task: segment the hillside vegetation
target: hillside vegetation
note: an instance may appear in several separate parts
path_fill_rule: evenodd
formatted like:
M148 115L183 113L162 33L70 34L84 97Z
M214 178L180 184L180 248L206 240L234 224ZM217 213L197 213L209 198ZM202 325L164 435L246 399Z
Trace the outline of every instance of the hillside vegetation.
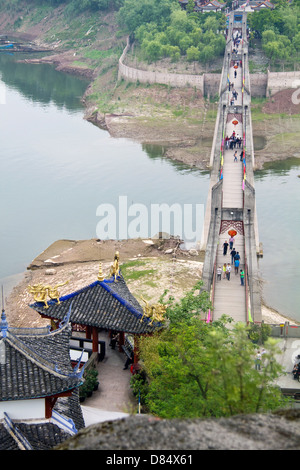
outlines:
M218 97L204 98L199 91L191 87L185 89L173 88L163 85L153 85L127 82L118 78L118 62L129 35L134 46L127 57L128 65L184 73L220 72L222 65L225 16L219 13L197 14L190 12L191 1L185 13L176 0L97 0L13 0L9 2L0 0L0 33L32 39L41 46L52 49L54 53L42 59L56 65L60 70L85 76L91 81L84 97L86 107L86 118L109 131L113 137L127 137L146 144L160 144L159 152L172 159L200 168L206 168L209 158L217 109ZM248 14L253 55L250 59L250 65L258 71L290 69L298 68L298 39L300 0L296 0L291 4L278 0L275 9ZM298 132L296 114L292 123L290 117L291 111L282 107L284 102L272 97L272 104L266 99L252 102L253 124L254 134L264 135L268 141L282 132L283 125L290 132ZM256 160L294 156L287 140L284 149L272 146L267 155L263 149L256 153ZM280 124L274 111L268 111L271 105L280 115ZM260 61L263 53L264 66ZM280 55L274 53L278 48ZM254 63L254 56L259 59Z

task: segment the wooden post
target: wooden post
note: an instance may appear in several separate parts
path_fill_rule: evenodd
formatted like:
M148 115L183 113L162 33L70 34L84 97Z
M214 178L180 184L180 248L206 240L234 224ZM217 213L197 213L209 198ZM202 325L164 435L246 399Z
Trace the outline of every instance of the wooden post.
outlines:
M134 364L137 364L139 359L139 337L136 335L134 335Z
M95 327L93 327L92 332L92 339L93 349L92 347L93 352L97 352L98 354L98 329Z
M122 346L124 345L125 341L125 336L124 332L120 332L119 335L119 352L122 352L123 351Z
M90 326L86 326L86 339L91 339L91 328Z

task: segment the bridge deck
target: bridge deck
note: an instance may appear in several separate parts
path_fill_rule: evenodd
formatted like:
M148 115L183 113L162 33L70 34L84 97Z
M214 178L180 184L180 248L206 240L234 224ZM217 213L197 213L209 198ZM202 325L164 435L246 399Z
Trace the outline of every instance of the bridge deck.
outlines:
M224 233L219 235L219 243L216 262L216 267L231 263L231 272L229 281L222 276L222 280L215 279L215 284L213 304L213 319L216 320L223 314L229 315L236 321L246 322L246 303L245 286L242 286L240 280L240 267L244 268L244 236L238 233L235 237L234 248L240 253L240 265L238 274L235 274L234 266L231 262L230 250L228 249L226 257L223 254L223 244L225 240L229 241L228 228ZM224 160L223 165L223 203L221 207L231 209L239 209L243 207L243 191L242 187L243 175L243 165L239 158L242 151L242 146L232 149L225 149L223 156ZM242 86L243 80L241 68L236 69L231 65L229 73L229 79L230 83L234 83L234 87L238 94L238 98L229 109L230 118L226 124L225 137L232 135L233 129L239 136L243 137L243 125L240 121L237 125L233 125L235 110L235 106L242 106ZM237 161L234 161L234 154L237 150ZM234 70L237 70L237 78L234 77ZM231 91L228 99L232 97Z

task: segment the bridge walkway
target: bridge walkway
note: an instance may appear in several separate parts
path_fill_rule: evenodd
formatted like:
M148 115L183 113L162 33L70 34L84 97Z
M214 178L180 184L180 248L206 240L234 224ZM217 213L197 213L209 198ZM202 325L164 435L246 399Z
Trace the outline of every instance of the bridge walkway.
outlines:
M215 275L213 299L213 319L216 320L224 314L230 316L236 321L246 322L246 297L245 286L241 286L240 275L240 268L245 268L245 250L244 235L239 233L235 236L234 247L240 254L240 267L237 275L233 266L232 262L229 247L226 255L223 255L223 243L229 240L228 230L235 227L226 222L227 227L225 231L221 230L220 234L216 259L216 271L218 266L223 267L224 263L231 265L230 281L226 277L219 280ZM243 177L243 163L239 158L244 146L229 149L224 143L223 162L223 182L222 209L243 209L243 191L242 187ZM233 92L229 91L229 110L224 137L230 137L234 130L243 140L243 123L236 118L237 114L235 111L242 106L242 99L243 73L241 68L234 68L235 63L232 60L229 72L229 79L230 83L234 83L234 87L239 95L232 106L230 102ZM237 161L234 160L234 153L237 152ZM234 121L238 121L238 124L233 124ZM234 75L236 69L237 76Z

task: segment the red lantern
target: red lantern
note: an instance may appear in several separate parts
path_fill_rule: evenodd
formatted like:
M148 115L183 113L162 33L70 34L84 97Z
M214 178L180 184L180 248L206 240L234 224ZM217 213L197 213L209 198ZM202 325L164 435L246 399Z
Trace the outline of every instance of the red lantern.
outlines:
M236 231L232 229L228 231L228 233L231 237L235 237L233 236L237 235L237 231Z
M235 120L231 122L233 123L231 124L237 125L239 123L237 122L239 121Z

